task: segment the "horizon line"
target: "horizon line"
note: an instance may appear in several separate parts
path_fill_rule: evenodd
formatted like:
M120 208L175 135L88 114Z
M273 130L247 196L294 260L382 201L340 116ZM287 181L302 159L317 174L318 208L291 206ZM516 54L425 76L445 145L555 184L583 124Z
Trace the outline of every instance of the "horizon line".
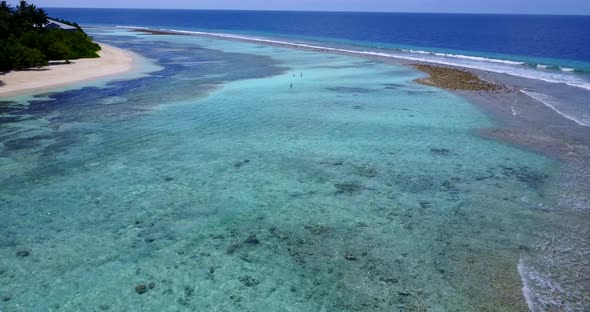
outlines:
M380 14L429 14L452 15L454 14L459 15L522 15L545 16L572 16L589 17L590 14L568 14L562 13L558 14L550 13L495 13L473 12L420 12L398 11L354 11L350 10L346 11L330 10L299 10L277 9L227 9L183 8L150 8L130 7L126 8L108 7L80 7L52 6L50 7L42 7L46 9L89 9L134 10L167 10L171 11L175 10L180 11L212 11L245 12L296 12L319 13L357 13Z

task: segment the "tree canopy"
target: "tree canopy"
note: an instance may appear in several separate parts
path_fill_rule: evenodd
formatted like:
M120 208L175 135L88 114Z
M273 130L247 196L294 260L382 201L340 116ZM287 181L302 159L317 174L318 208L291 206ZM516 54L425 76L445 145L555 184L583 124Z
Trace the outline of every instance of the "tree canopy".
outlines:
M91 58L98 57L97 52L101 49L77 24L62 20L54 19L77 28L74 32L60 29L46 29L49 21L46 11L22 0L14 9L5 1L0 1L0 70L22 69L47 65L48 61L59 60L69 60L81 58Z

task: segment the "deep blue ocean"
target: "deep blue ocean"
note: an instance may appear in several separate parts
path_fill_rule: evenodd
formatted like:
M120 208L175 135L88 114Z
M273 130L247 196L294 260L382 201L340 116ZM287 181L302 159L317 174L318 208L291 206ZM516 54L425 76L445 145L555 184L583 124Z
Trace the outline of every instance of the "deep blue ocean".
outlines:
M53 16L76 21L81 24L106 25L135 25L147 27L161 27L188 30L217 31L274 36L286 38L314 39L359 45L384 49L392 48L415 49L432 52L449 53L525 62L529 65L540 64L566 67L586 71L590 69L590 16L497 15L461 14L370 13L332 12L239 11L177 10L99 9L48 8L48 13Z

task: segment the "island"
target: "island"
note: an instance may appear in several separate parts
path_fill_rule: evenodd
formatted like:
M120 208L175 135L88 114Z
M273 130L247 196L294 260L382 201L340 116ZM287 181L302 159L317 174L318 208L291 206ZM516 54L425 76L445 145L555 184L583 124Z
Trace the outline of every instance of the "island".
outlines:
M5 1L0 1L0 96L8 96L22 94L28 91L58 87L89 80L120 74L132 70L135 57L133 53L107 45L94 42L78 24L56 18L50 18L44 10L22 0L14 9Z

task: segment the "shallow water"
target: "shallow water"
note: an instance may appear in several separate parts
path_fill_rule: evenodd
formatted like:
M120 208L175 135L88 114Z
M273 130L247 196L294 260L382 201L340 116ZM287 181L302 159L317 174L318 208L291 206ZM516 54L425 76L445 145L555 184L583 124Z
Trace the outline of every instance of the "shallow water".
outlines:
M555 160L474 135L476 129L494 126L492 121L465 100L441 90L412 83L420 74L411 69L344 56L185 36L151 36L110 29L94 29L93 34L99 41L134 50L156 61L163 68L144 77L43 95L30 102L30 97L15 98L0 105L0 212L0 311L10 311L420 311L515 311L527 309L518 268L519 259L535 258L534 249L539 233L561 221L550 208L553 199L545 195L559 164ZM137 294L136 285L146 284L145 294Z

